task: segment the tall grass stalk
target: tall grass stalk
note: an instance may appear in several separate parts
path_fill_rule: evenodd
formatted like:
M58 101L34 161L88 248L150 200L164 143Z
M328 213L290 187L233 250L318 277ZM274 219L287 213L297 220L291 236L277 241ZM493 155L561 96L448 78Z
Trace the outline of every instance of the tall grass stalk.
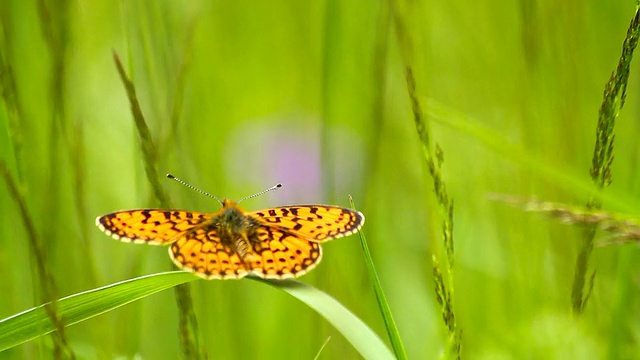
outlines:
M590 174L594 184L599 190L609 186L612 178L611 167L614 157L615 121L625 102L630 66L640 33L640 5L637 5L635 14L630 23L623 45L622 53L619 60L617 68L612 72L609 80L605 86L602 104L600 108L598 121L596 129L596 139ZM571 297L573 311L578 314L583 312L585 306L591 294L595 277L595 271L587 278L590 258L594 247L595 227L591 226L585 229L583 236L582 244L577 257ZM587 207L594 210L601 209L601 200L592 196L587 203Z
M130 102L134 121L138 132L140 148L144 162L147 179L153 191L155 197L160 206L164 208L172 208L169 198L160 183L160 177L157 170L157 161L158 151L152 139L150 130L147 125L140 107L133 82L128 78L117 54L114 51L114 59L117 69L126 91ZM197 319L193 307L193 302L191 296L191 289L189 284L180 284L175 287L175 293L179 317L179 333L184 357L188 359L196 359L207 358L201 345Z
M446 184L442 176L441 167L443 160L443 152L438 145L432 146L429 124L425 121L423 109L416 90L416 80L414 76L414 48L410 23L411 5L398 0L392 2L396 35L405 68L405 76L406 86L411 105L415 128L422 148L422 154L432 181L442 221L442 232L443 246L445 250L445 269L447 276L446 281L442 274L441 264L435 252L432 256L432 265L436 299L440 306L442 317L449 334L449 347L448 356L460 359L462 355L462 332L456 320L454 308L454 269L455 259L454 255L453 220L453 201L448 194Z

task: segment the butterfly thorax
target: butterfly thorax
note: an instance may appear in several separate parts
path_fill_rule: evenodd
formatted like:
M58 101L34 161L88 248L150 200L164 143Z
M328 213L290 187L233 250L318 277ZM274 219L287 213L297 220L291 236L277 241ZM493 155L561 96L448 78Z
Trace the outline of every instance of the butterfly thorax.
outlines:
M256 235L257 230L260 224L257 220L250 216L247 216L244 211L236 205L236 203L230 200L223 200L223 207L217 216L212 220L216 226L218 235L222 243L228 246L236 252L243 259L248 260L247 258L254 254L253 243L259 242Z

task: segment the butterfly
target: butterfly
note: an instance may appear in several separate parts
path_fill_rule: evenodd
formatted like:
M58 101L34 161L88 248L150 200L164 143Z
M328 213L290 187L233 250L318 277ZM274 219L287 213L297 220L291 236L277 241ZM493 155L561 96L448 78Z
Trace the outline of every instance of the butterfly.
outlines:
M360 230L364 223L364 215L357 211L333 205L290 205L249 212L239 207L235 201L219 200L223 206L216 214L182 210L142 209L118 211L98 217L95 222L101 230L113 238L121 241L157 245L169 245L169 256L178 267L206 279L240 279L250 274L267 279L282 279L298 277L313 269L321 260L322 254L320 243L353 234ZM247 198L252 197L281 186L279 185ZM178 178L168 175L192 188ZM214 196L195 188L199 191L215 198Z

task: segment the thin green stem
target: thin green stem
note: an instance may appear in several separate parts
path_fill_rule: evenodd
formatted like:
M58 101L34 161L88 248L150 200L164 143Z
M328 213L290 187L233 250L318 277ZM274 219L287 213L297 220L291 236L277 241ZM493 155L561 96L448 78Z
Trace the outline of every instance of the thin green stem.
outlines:
M638 42L640 31L640 5L637 5L635 14L628 29L623 45L622 52L617 67L612 73L605 87L596 130L596 139L590 174L593 182L598 189L603 189L611 184L611 167L614 157L615 121L624 105L632 57ZM584 232L582 244L576 260L574 279L572 289L571 300L573 311L578 314L582 313L590 295L590 291L593 287L594 272L589 277L589 282L587 282L587 275L589 267L589 262L594 245L595 227ZM592 196L587 203L588 209L600 209L602 204L598 197Z
M171 207L169 198L160 183L160 178L157 168L157 157L158 151L152 139L150 130L147 125L140 107L133 82L128 78L117 54L113 53L115 63L127 93L131 107L135 124L138 131L139 141L145 167L145 171L148 181L151 185L154 195L160 206L167 208ZM197 318L193 309L193 303L189 284L184 284L175 287L175 294L178 308L179 320L179 332L183 354L186 359L197 359L206 358L204 351L201 346Z
M447 282L443 277L440 263L434 253L432 257L432 267L436 297L440 305L444 322L449 332L449 357L461 358L462 347L461 343L462 337L462 332L457 323L454 310L454 294L453 290L454 278L454 267L455 259L454 255L453 220L453 200L449 197L445 181L442 177L441 166L443 162L443 152L438 145L432 146L429 124L424 119L422 106L418 98L412 60L413 46L412 34L409 29L408 22L410 11L403 6L410 6L398 0L392 2L392 6L397 37L405 68L405 76L408 94L411 104L415 128L422 147L422 152L432 181L442 220L442 231L443 241L446 257Z
M358 233L360 239L364 257L368 272L370 281L373 287L379 309L384 321L386 330L393 348L396 358L401 360L408 359L400 334L393 317L390 306L387 300L378 275L363 231L361 229ZM349 199L352 208L355 209L355 205L350 195Z
M0 161L0 173L4 179L6 185L11 196L18 207L19 213L28 236L30 246L36 262L36 267L42 293L41 298L42 302L47 304L45 308L46 313L54 327L57 331L52 336L55 344L54 351L55 358L62 358L66 357L71 358L75 357L68 345L65 334L65 327L58 314L56 302L58 290L55 280L49 268L49 264L46 253L42 245L42 242L38 235L31 215L27 207L26 201L18 189L17 185L3 161Z

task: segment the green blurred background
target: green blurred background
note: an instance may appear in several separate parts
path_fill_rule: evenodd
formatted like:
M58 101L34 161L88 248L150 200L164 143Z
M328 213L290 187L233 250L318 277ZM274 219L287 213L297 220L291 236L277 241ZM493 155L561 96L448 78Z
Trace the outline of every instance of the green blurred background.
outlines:
M388 2L326 1L35 1L1 0L0 55L13 74L15 93L6 94L0 110L0 156L18 182L46 252L61 297L138 276L171 269L166 249L116 242L94 227L94 217L114 210L156 206L145 172L129 102L113 62L112 51L117 51L135 84L142 108L158 149L158 172L172 173L217 196L238 199L282 181L285 188L242 203L249 210L292 203L328 203L347 206L350 193L367 219L364 230L408 354L411 359L434 359L447 350L448 336L433 290L432 253L442 260L441 221L411 111L396 25L401 20L414 45L408 52L426 114L434 101L450 116L429 117L433 140L444 152L443 175L454 203L455 242L454 303L465 358L638 358L640 334L639 267L632 261L640 255L636 246L596 248L589 268L597 271L593 293L582 315L572 314L570 297L581 230L487 200L487 193L506 193L584 205L589 195L575 189L574 183L588 183L598 114L604 86L615 66L635 5L634 1L490 1L465 3L434 1L400 3L396 19ZM253 281L196 281L191 284L203 344L210 358L313 358L329 336L320 359L360 357L348 342L323 319L293 297ZM78 358L176 358L180 353L174 292L167 291L66 329L68 338ZM40 304L37 274L25 227L6 185L0 188L0 319ZM326 244L322 265L301 279L333 296L387 339L356 236ZM627 209L635 209L640 187L633 175L638 168L638 67L632 66L627 104L618 118L612 192ZM168 180L162 180L176 208L214 212L220 204ZM52 342L46 337L0 353L0 358L50 358Z

